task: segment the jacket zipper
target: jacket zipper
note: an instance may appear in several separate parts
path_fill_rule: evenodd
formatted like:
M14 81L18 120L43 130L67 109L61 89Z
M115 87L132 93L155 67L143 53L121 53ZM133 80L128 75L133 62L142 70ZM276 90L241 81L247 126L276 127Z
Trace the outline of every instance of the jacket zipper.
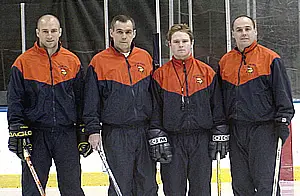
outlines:
M185 77L186 92L187 96L187 102L189 105L189 101L188 86L188 77L186 69L186 65L184 61L183 63L183 67L184 65L183 70Z
M188 77L187 73L186 66L185 62L183 60L183 70L185 77L186 92L186 98L187 110L189 114L189 103L190 99L189 101L188 85ZM190 120L188 120L188 126L190 129Z
M132 77L130 71L130 65L127 58L125 57L128 70L129 80L130 78L130 83L131 91L134 99L135 101L135 94L132 81ZM137 111L135 105L135 104L134 105L133 107L136 120L137 118ZM132 103L135 103L136 102L134 102Z
M237 98L235 108L236 106L236 118L238 121L238 105L237 103L239 95L239 91L240 79L240 72L244 62L244 65L246 65L246 61L245 60L246 56L245 56L244 52L240 53L242 54L242 57L240 65L238 71L238 81L236 91L236 96Z
M238 71L238 81L237 86L241 85L240 84L240 71L243 64L243 63L246 64L245 59L245 54L244 53L240 53L242 54L242 57L240 65Z
M50 65L50 73L51 83L52 99L52 103L53 119L53 126L55 127L57 122L56 121L56 117L55 112L56 114L55 104L56 106L55 101L55 92L54 83L53 72L53 68L51 58L47 50L46 49Z

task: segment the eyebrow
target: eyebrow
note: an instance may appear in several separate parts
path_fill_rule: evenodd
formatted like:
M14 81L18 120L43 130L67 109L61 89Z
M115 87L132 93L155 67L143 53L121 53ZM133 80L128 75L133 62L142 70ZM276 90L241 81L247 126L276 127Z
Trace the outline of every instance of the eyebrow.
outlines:
M125 29L119 28L114 30L121 30L128 31L132 31L134 29Z
M178 41L183 40L181 41L190 40L187 38L182 38L184 39L178 38L180 39L173 39L173 41Z
M236 29L238 28L249 27L253 27L251 25L247 25L245 26L237 26Z
M60 29L58 28L41 28L41 30L50 30L48 29L53 30L55 29L56 30Z

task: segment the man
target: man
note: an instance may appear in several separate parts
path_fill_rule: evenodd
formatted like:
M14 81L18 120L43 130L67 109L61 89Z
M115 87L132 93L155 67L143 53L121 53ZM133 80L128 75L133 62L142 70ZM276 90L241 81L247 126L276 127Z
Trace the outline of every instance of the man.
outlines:
M110 47L94 56L88 68L86 77L85 90L84 112L83 117L86 127L86 132L89 136L89 141L93 149L99 150L102 140L108 163L115 177L121 191L123 195L130 196L150 196L157 195L157 187L155 177L156 170L155 164L151 159L149 154L146 136L146 131L149 126L149 120L151 116L152 110L151 96L149 91L150 79L150 74L152 71L152 57L144 50L134 46L133 41L136 35L135 22L131 17L123 15L117 15L112 19L110 29L110 35L112 39ZM108 195L116 195L112 182L110 184Z
M194 39L191 31L186 24L175 24L170 29L167 34L168 43L173 55L172 59L154 72L153 79L152 91L154 103L154 110L149 132L149 142L151 146L151 154L154 160L161 162L161 173L164 193L168 196L179 196L186 195L187 187L187 179L189 182L189 189L188 194L191 196L201 195L206 196L211 195L211 187L212 159L216 159L217 153L220 153L221 159L226 156L228 149L228 142L229 138L227 125L225 125L225 119L217 75L210 66L194 58L191 53Z
M253 19L247 16L243 15L236 18L232 24L232 34L238 46L223 56L220 62L220 73L222 80L222 85L226 115L230 122L231 138L230 146L231 150L230 153L232 184L234 195L251 196L271 196L274 176L275 160L277 145L279 136L284 143L290 133L288 127L294 114L290 85L285 68L279 55L263 46L257 43L257 33ZM276 195L280 195L279 187Z
M18 57L11 68L11 75L8 87L8 120L10 136L8 146L11 151L17 154L18 157L24 160L23 148L25 147L29 150L32 145L31 156L31 160L36 170L38 176L44 189L47 183L49 172L53 159L56 166L58 185L61 196L83 196L84 194L81 188L81 172L79 156L77 148L76 124L80 124L81 102L83 93L83 72L78 58L72 53L61 46L59 39L62 33L59 21L54 15L44 15L37 21L36 35L38 39L34 46ZM40 195L34 181L29 169L24 161L22 161L22 195L26 196L31 195Z

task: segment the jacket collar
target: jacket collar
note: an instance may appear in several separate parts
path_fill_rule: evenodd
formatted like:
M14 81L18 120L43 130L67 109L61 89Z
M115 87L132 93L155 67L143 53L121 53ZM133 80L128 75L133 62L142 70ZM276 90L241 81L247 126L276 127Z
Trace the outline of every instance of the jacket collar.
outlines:
M37 40L34 44L34 49L39 53L43 55L47 55L48 56L47 52L45 48L40 47L38 42ZM58 55L57 54L61 47L61 43L59 41L58 43L58 47L56 51L52 56Z
M258 44L256 40L254 41L253 42L250 46L249 46L243 49L245 50L241 52L242 51L239 51L238 47L235 47L235 51L236 50L240 53L245 54L253 50Z
M193 58L194 59L191 53L190 56L187 58L183 60L177 59L173 56L172 57L172 62L175 67L180 68L178 67L183 67L183 65L184 63L187 69L188 69L192 66L193 62Z
M114 43L112 39L111 41L110 48L111 48L115 55L121 56L125 56L120 52L114 47ZM135 46L134 42L132 42L130 48L130 50L129 57L132 52Z

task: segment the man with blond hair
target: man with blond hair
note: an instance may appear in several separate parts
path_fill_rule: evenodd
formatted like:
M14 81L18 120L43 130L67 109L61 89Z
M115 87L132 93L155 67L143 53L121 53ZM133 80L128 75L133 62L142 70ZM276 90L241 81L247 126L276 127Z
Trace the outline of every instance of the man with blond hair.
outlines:
M199 195L204 196L211 195L212 160L216 158L216 154L220 153L222 159L227 155L229 136L224 114L221 94L218 83L217 75L210 66L194 58L191 53L194 40L193 34L190 29L186 24L175 24L169 30L167 34L168 43L173 55L171 60L155 71L153 75L152 91L153 97L153 113L148 134L150 146L150 153L153 159L161 163L161 173L164 193L168 196L179 196L186 195L187 189L187 181L189 182L188 195L193 196Z

